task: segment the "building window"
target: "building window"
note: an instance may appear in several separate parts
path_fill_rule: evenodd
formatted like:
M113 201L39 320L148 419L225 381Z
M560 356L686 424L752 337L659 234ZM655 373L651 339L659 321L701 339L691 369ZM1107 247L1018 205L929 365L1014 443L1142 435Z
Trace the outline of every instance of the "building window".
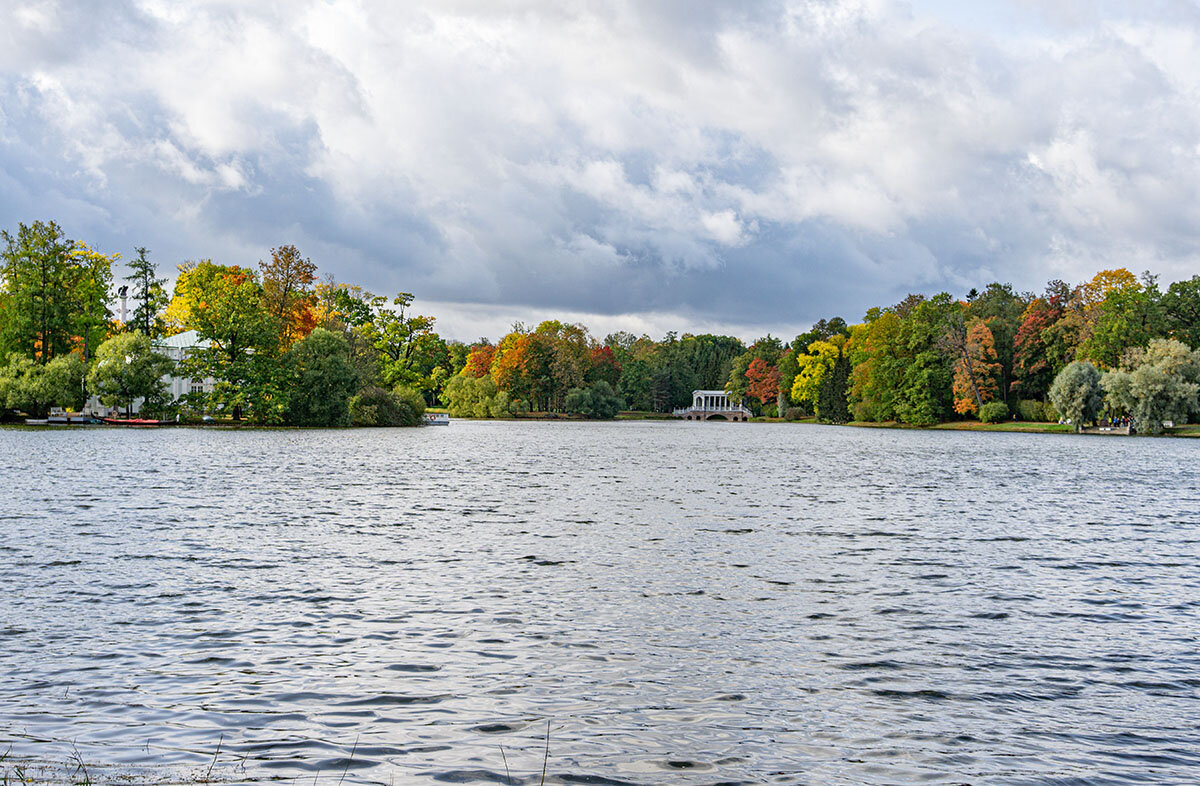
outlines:
M190 392L194 394L197 393L204 393L204 385L203 380L199 379L192 379L190 383Z

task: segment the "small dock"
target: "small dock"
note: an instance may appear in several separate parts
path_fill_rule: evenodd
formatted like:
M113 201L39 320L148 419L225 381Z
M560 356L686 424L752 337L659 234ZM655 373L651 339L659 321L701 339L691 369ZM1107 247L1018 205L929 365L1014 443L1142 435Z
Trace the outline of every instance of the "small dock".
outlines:
M1093 434L1111 436L1127 436L1137 433L1130 425L1121 426L1101 425L1102 426L1081 427L1078 433L1087 434Z

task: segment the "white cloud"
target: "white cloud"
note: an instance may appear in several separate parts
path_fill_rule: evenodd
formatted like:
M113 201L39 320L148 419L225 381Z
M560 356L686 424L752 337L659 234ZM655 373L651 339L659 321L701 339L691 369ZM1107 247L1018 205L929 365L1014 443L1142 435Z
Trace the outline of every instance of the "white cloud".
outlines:
M731 324L799 321L894 300L910 289L978 286L988 274L1034 289L1050 274L1079 279L1101 267L1150 264L1169 278L1193 274L1199 260L1200 17L1184 4L1043 4L990 0L986 11L947 11L931 0L792 0L788 2L663 4L616 0L593 3L333 0L282 5L143 1L100 8L21 1L0 14L0 165L28 198L0 200L0 224L53 216L99 242L131 247L148 233L171 259L241 252L304 240L322 267L377 289L410 289L438 301L608 314L650 313ZM44 215L76 204L76 215Z

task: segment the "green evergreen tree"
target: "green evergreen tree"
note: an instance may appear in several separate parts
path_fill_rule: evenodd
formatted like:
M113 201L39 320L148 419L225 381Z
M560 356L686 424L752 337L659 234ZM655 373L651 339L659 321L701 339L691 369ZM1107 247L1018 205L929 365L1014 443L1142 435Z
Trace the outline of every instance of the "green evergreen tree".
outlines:
M848 396L851 367L849 359L840 349L833 367L825 376L818 394L817 410L818 420L825 423L842 424L849 422L850 418Z
M156 318L169 301L169 297L164 287L166 279L156 278L156 265L147 258L148 250L142 246L135 249L138 256L128 264L132 273L124 279L133 283L133 296L137 305L129 324L142 332L145 336L156 337L159 332Z

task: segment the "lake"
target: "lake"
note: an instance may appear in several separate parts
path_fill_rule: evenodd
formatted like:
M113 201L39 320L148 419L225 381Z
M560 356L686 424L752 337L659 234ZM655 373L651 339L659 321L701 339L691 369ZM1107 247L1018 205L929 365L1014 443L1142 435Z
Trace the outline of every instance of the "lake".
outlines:
M393 430L0 430L0 754L0 774L91 780L341 783L540 783L604 784L863 783L1197 783L1200 779L1200 441L1026 434L853 429L794 424L455 422L448 428Z

